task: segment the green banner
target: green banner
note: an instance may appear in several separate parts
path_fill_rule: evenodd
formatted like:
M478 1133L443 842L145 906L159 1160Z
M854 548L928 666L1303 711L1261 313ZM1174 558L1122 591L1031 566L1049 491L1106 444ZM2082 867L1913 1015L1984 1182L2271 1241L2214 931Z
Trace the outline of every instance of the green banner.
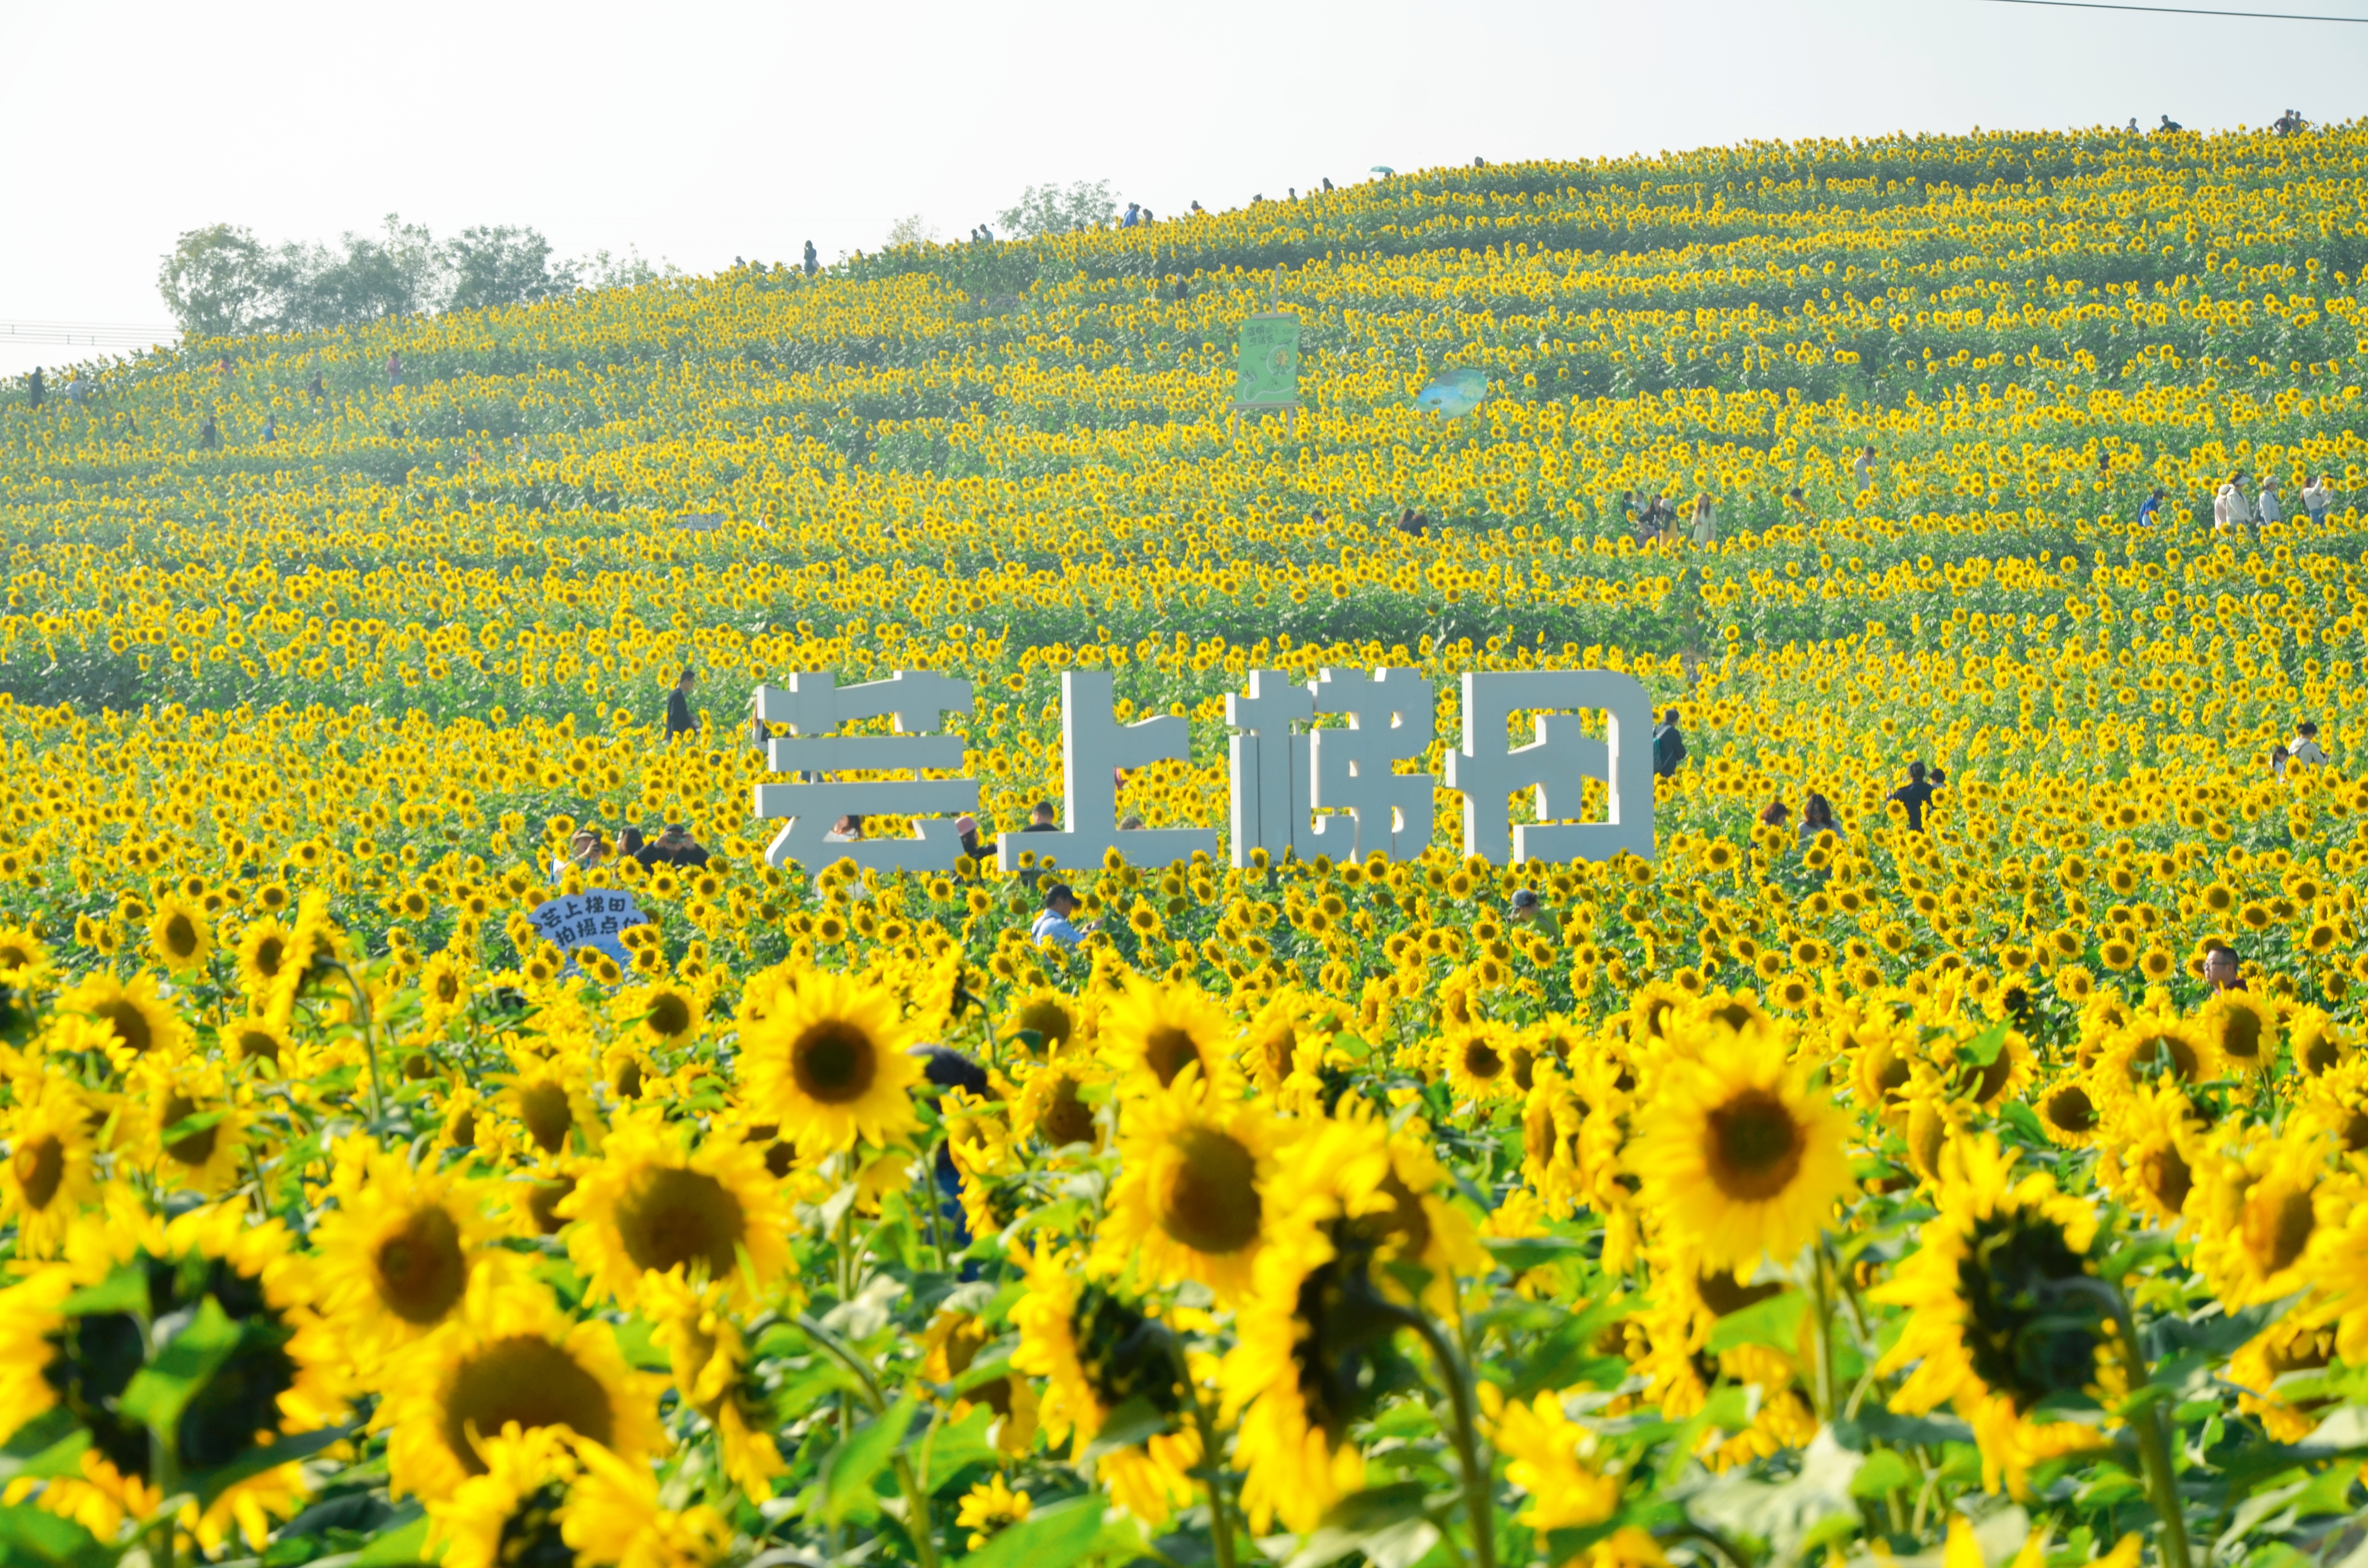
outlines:
M1236 385L1233 402L1236 407L1296 408L1299 404L1298 388L1300 321L1294 314L1267 313L1247 317L1240 327Z

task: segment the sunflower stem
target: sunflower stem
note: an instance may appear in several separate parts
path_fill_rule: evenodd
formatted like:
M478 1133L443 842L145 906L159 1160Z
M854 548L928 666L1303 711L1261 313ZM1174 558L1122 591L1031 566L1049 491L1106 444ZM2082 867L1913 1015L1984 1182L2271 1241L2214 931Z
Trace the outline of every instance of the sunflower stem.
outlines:
M1201 1434L1211 1513L1211 1535L1217 1568L1236 1568L1232 1520L1224 1497L1224 1462L1213 1419L1193 1381L1181 1342L1171 1335L1169 1345L1178 1383L1192 1404L1196 1426Z
M2135 1424L2140 1455L2162 1530L2158 1550L2165 1568L2192 1568L2190 1544L2168 1437L2159 1403L2150 1401ZM2124 1292L2116 1286L2096 1280L2091 1292L2104 1301L2112 1311L2129 1361L2133 1395L2143 1392L2150 1384L2151 1374Z
M1829 1425L1835 1420L1840 1406L1837 1385L1836 1361L1833 1339L1835 1309L1833 1285L1825 1239L1821 1233L1811 1248L1812 1309L1816 1317L1813 1337L1816 1363L1813 1387L1820 1423Z
M918 1480L907 1455L900 1450L891 1461L906 1506L906 1527L918 1558L918 1568L938 1568L939 1556L933 1532L933 1522L928 1497L920 1489Z
M1454 1437L1469 1520L1473 1534L1473 1556L1477 1568L1496 1568L1490 1471L1482 1467L1473 1395L1462 1361L1437 1324L1420 1312L1397 1307L1389 1314L1424 1339L1448 1389L1454 1419Z
M370 1111L370 1129L373 1142L382 1142L385 1113L374 1027L365 988L346 964L337 961L334 966L353 995L364 1041L369 1077Z

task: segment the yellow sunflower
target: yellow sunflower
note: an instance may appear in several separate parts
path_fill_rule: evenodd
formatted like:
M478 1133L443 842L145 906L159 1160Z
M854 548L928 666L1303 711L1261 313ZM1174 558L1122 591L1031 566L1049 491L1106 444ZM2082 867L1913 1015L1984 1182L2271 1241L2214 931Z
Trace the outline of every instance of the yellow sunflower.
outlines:
M1101 1131L1089 1094L1099 1096L1108 1082L1108 1074L1088 1058L1072 1057L1020 1067L1019 1093L1010 1117L1014 1131L1032 1135L1051 1151L1076 1145L1100 1146Z
M389 1356L428 1334L450 1317L461 1302L472 1272L482 1261L507 1259L495 1249L506 1226L492 1213L500 1198L498 1184L414 1164L358 1133L337 1143L328 1187L336 1207L324 1209L313 1233L324 1313L359 1372L367 1377Z
M1756 1026L1740 1034L1721 1027L1699 1045L1699 1060L1670 1062L1643 1117L1633 1160L1647 1202L1679 1237L1695 1240L1710 1267L1744 1267L1764 1255L1787 1262L1819 1233L1832 1206L1852 1186L1844 1148L1848 1121L1824 1096L1809 1091L1804 1067L1787 1062L1782 1040Z
M1084 1042L1088 1032L1087 1012L1078 1000L1048 986L1038 986L1013 999L1010 1011L999 1031L1001 1038L1041 1058L1057 1056Z
M978 1354L995 1335L986 1321L967 1312L939 1312L923 1335L923 1375L932 1382L952 1388L947 1418L959 1422L976 1406L985 1405L996 1416L988 1434L999 1451L1010 1457L1020 1458L1031 1450L1041 1420L1038 1397L1031 1381L997 1370L997 1365L976 1366Z
M702 1503L677 1510L662 1506L659 1481L645 1462L618 1455L598 1442L580 1439L575 1448L583 1470L566 1500L561 1517L561 1533L578 1564L623 1568L706 1568L727 1558L734 1532L727 1518Z
M17 1226L16 1249L20 1257L38 1259L58 1255L73 1221L97 1199L98 1188L93 1167L93 1108L78 1087L61 1076L47 1074L17 1085L15 1104L0 1114L0 1140L5 1140L7 1158L0 1167L0 1217Z
M211 930L203 912L170 892L159 899L148 925L149 950L156 961L176 973L184 974L202 970L214 947Z
M2203 1126L2187 1097L2174 1083L2139 1087L2130 1097L2109 1107L2099 1145L2099 1181L2110 1193L2169 1228L2179 1227L2208 1162Z
M1105 1012L1099 1026L1100 1052L1125 1089L1148 1087L1165 1090L1189 1067L1197 1067L1194 1084L1224 1098L1232 1081L1231 1043L1236 1031L1234 1020L1216 1002L1190 983L1157 983L1129 975L1124 994Z
M1193 1278L1211 1287L1222 1303L1235 1301L1248 1290L1266 1228L1265 1191L1275 1174L1274 1157L1285 1129L1256 1103L1202 1101L1198 1071L1188 1066L1170 1088L1144 1093L1124 1106L1119 1175L1110 1192L1108 1219L1097 1242L1097 1256L1114 1274L1133 1265L1145 1279L1165 1283Z
M1235 1458L1246 1472L1240 1497L1254 1534L1266 1534L1277 1516L1295 1534L1310 1532L1333 1501L1363 1486L1363 1457L1349 1437L1350 1426L1373 1415L1378 1392L1416 1381L1416 1372L1398 1348L1372 1270L1381 1251L1370 1235L1395 1219L1395 1199L1383 1188L1391 1169L1385 1131L1377 1125L1326 1121L1281 1153L1269 1192L1277 1208L1273 1237L1258 1259L1257 1286L1235 1317L1239 1337L1219 1371L1226 1415L1238 1420Z
M678 1274L647 1276L639 1310L655 1326L655 1339L668 1353L674 1383L682 1400L707 1419L715 1433L725 1475L751 1500L761 1504L773 1496L774 1483L787 1470L769 1430L777 1424L768 1415L763 1389L747 1374L748 1350L737 1322L719 1304L723 1288L713 1283L696 1288Z
M2081 1076L2064 1076L2044 1086L2032 1096L2032 1103L2043 1130L2051 1142L2060 1147L2073 1148L2087 1147L2096 1140L2101 1122L2099 1108Z
M275 916L267 916L247 924L241 931L236 948L236 963L242 988L252 1002L258 1004L279 993L289 957L290 930Z
M476 1451L485 1468L463 1480L449 1495L427 1502L428 1556L447 1568L515 1568L518 1564L574 1562L560 1531L560 1508L578 1471L565 1428L547 1426L523 1427L514 1422L494 1434L481 1434Z
M1048 1379L1040 1411L1047 1440L1055 1447L1067 1441L1073 1461L1087 1469L1119 1506L1155 1528L1192 1497L1191 1471L1200 1462L1202 1449L1185 1402L1195 1396L1183 1383L1185 1356L1173 1330L1098 1281L1084 1278L1076 1255L1049 1247L1021 1259L1029 1288L1010 1312L1021 1340L1011 1359L1013 1369ZM1144 1438L1088 1457L1112 1410L1139 1398L1165 1419L1160 1429Z
M176 1010L159 995L154 976L142 973L127 983L101 971L91 974L59 998L56 1008L62 1013L83 1015L106 1027L107 1048L120 1070L132 1062L152 1055L169 1060L186 1050L189 1030Z
M637 1038L655 1048L672 1048L690 1045L699 1039L705 1023L705 999L698 988L677 982L663 982L630 988L619 994L609 1008L612 1018L633 1027Z
M1440 1064L1449 1084L1460 1099L1485 1103L1520 1096L1513 1074L1513 1053L1518 1037L1510 1028L1493 1023L1482 1021L1468 1028L1448 1030L1439 1041Z
M750 1115L769 1121L809 1159L852 1148L858 1141L883 1146L919 1124L909 1090L922 1076L922 1063L906 1053L912 1039L892 993L840 973L821 971L801 976L795 990L780 997L778 1009L742 1028L736 1068L744 1105Z
M553 1042L540 1051L526 1045L512 1050L513 1072L491 1076L487 1081L500 1085L498 1101L533 1148L545 1156L559 1156L574 1149L578 1142L597 1152L605 1137L605 1130L586 1087L588 1069L580 1045Z
M2215 994L2197 1016L2196 1023L2226 1075L2248 1079L2269 1068L2275 1062L2281 1044L2281 1014L2276 1003L2243 991L2228 991Z
M0 1300L0 1430L9 1431L63 1403L89 1439L77 1476L48 1481L39 1504L108 1539L126 1517L148 1516L163 1502L147 1429L120 1411L120 1400L142 1365L142 1324L130 1312L66 1310L69 1295L99 1285L120 1266L147 1264L155 1315L218 1313L240 1329L235 1347L176 1418L174 1438L183 1465L195 1471L233 1465L263 1443L316 1429L342 1415L341 1391L331 1365L334 1353L312 1312L309 1264L277 1221L252 1223L243 1206L202 1208L162 1227L134 1201L108 1205L77 1227L63 1261L47 1264ZM296 1510L306 1484L302 1464L272 1466L234 1484L193 1518L197 1539L210 1551L220 1548L234 1526L255 1541Z
M131 1151L165 1187L216 1197L236 1185L241 1176L248 1115L220 1061L193 1061L172 1064L154 1059L140 1062L129 1085L126 1106Z
M609 1294L629 1309L637 1301L645 1275L678 1275L695 1284L712 1279L723 1287L727 1305L744 1308L762 1300L789 1266L789 1237L798 1227L760 1149L739 1138L709 1138L690 1146L691 1125L667 1122L655 1110L626 1112L607 1138L601 1158L580 1168L575 1189L555 1207L561 1220L576 1221L564 1232L571 1255L597 1294Z
M540 1283L515 1281L482 1266L471 1278L460 1312L404 1354L390 1377L372 1429L387 1432L391 1490L431 1501L451 1496L469 1476L490 1471L478 1448L485 1436L515 1424L521 1428L562 1427L643 1461L663 1446L652 1380L628 1369L610 1326L596 1320L570 1321Z
M48 948L34 933L19 926L0 926L0 985L27 990L46 978L51 971L51 956Z
M2345 1217L2361 1199L2358 1176L2331 1167L2329 1140L2292 1131L2245 1149L2226 1148L2199 1173L2203 1178L2188 1212L2196 1222L2195 1267L2231 1310L2279 1299L2312 1284L2326 1273L2326 1254L2341 1240Z
M2044 1458L2096 1445L2101 1437L2086 1425L2029 1421L2025 1414L2051 1392L2071 1389L2115 1393L2122 1380L2112 1359L2110 1316L2098 1300L2066 1283L2094 1274L2089 1253L2098 1227L2091 1206L2060 1193L2044 1171L2014 1178L2014 1154L1986 1134L1953 1140L1943 1153L1936 1216L1921 1229L1918 1244L1871 1297L1909 1310L1902 1335L1878 1365L1878 1373L1913 1369L1890 1404L1895 1411L1917 1415L1948 1403L1973 1426L1984 1460L1986 1484L1995 1491L2001 1478L2020 1497L2028 1468Z
M2189 1086L2212 1081L2219 1075L2220 1061L2211 1038L2198 1028L2182 1020L2146 1015L2105 1039L2089 1080L2094 1093L2107 1105L2119 1106L2147 1085L2161 1083Z

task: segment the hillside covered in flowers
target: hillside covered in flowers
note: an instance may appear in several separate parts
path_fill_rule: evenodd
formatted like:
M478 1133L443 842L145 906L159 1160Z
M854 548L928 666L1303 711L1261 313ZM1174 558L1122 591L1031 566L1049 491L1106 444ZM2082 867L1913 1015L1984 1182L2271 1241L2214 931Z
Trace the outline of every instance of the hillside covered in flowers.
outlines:
M1730 147L1650 159L1429 170L1291 202L1019 244L926 245L310 335L189 343L0 397L0 1562L518 1568L1661 1565L2355 1565L2368 1507L2368 450L2361 440L2368 128L2290 135L1995 134ZM1047 879L959 856L920 876L767 860L751 692L802 672L938 671L975 684L956 731L990 836L1062 796L1061 672L1110 671L1121 717L1181 716L1191 756L1128 773L1117 809L1153 826L1227 827L1227 695L1384 665L1438 684L1433 775L1460 733L1464 672L1596 666L1634 674L1687 741L1657 792L1654 859L1507 866L1463 855L1451 789L1421 855L1062 866L1093 929L1078 945L1031 937ZM1279 310L1303 324L1300 413L1229 418L1239 325ZM647 914L609 950L562 951L529 915L594 892ZM1485 374L1487 401L1448 420L1414 395L1445 370ZM666 691L689 668L691 733L666 736ZM1911 761L1942 772L1930 799L1893 801ZM676 824L698 852L619 853Z

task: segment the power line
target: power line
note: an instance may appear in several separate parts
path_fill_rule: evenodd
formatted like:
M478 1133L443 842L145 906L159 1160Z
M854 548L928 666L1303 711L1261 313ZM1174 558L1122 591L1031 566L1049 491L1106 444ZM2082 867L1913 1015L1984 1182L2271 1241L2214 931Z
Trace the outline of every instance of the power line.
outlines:
M2111 3L2107 0L1987 0L1987 3L2015 4L2057 7L2260 19L2285 19L2368 25L2368 17L2165 6Z
M34 344L105 348L144 348L178 338L177 327L144 324L108 323L0 322L0 344Z

